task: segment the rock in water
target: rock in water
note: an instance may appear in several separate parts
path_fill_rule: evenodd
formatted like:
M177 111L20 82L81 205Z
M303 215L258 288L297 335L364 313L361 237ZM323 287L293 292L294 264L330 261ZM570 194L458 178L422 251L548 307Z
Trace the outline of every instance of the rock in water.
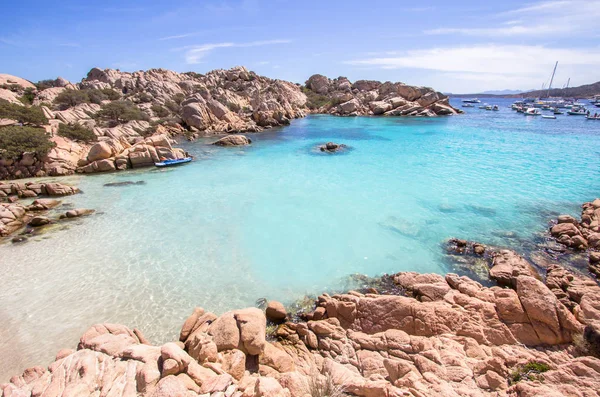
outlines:
M267 306L265 314L266 314L267 319L275 322L279 322L285 320L287 316L287 313L283 304L277 301L270 301Z
M91 209L85 209L79 208L81 209L75 209L67 211L62 217L70 218L74 218L88 215L92 214L95 210Z
M34 216L29 223L30 226L37 227L46 225L52 222L51 221L49 218L42 216Z
M343 150L347 148L347 145L343 144L338 144L333 142L329 142L324 145L319 146L319 150L322 152L335 153Z
M251 140L245 136L241 135L231 135L224 137L213 143L214 145L221 146L243 146L251 144Z
M102 186L109 187L116 187L132 185L144 185L146 182L142 180L138 181L134 181L136 182L130 181L117 182L107 183Z

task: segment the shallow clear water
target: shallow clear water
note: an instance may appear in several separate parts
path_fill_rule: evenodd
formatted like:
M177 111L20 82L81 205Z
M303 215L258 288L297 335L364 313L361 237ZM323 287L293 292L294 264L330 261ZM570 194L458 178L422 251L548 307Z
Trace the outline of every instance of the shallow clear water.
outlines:
M555 121L518 115L507 109L508 100L489 100L502 106L500 113L473 109L463 116L429 119L310 117L295 121L288 127L252 136L253 146L245 148L219 148L207 145L208 140L183 145L199 159L188 165L168 170L148 169L129 172L60 179L79 185L85 194L64 198L63 202L99 211L95 215L70 222L65 230L55 230L22 245L7 243L0 245L0 324L0 381L32 364L47 364L61 347L75 347L81 333L95 322L117 322L142 329L154 343L174 339L186 317L196 305L217 312L253 305L261 297L289 302L301 296L335 288L345 276L357 272L370 275L407 270L445 273L441 242L453 236L497 244L510 244L501 238L503 232L514 231L525 238L545 228L549 211L577 214L581 203L600 195L600 122L564 115ZM315 145L329 141L345 143L354 149L342 155L326 155L314 150ZM145 180L145 185L103 187L104 183Z

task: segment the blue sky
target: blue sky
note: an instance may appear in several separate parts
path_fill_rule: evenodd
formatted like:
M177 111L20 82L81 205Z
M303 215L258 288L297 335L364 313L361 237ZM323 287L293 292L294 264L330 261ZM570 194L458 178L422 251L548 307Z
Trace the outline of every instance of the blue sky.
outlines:
M144 1L130 0L93 2L71 1L24 1L4 0L2 23L0 27L0 73L13 74L33 81L60 76L78 82L92 67L113 68L129 71L161 67L181 72L194 71L201 73L214 69L243 65L263 75L302 83L315 72L334 77L342 75L352 79L370 79L400 81L410 84L432 86L440 91L460 93L497 89L532 89L548 83L555 60L559 65L554 86L563 86L570 76L572 86L600 81L600 0L504 1L400 1L274 0Z

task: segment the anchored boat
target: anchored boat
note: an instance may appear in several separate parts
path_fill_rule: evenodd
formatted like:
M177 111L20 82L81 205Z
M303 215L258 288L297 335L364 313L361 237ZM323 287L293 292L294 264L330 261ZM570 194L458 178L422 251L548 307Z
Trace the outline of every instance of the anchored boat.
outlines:
M470 99L463 99L462 102L465 103L480 103L481 101L476 98L472 98Z
M525 115L532 116L537 116L541 115L541 113L539 109L537 108L528 108L524 113Z
M574 106L571 110L567 112L568 115L587 116L588 114L588 113L585 108L581 107Z
M190 162L192 161L192 157L186 157L182 159L178 159L164 160L160 162L154 163L156 167L163 167L174 166Z

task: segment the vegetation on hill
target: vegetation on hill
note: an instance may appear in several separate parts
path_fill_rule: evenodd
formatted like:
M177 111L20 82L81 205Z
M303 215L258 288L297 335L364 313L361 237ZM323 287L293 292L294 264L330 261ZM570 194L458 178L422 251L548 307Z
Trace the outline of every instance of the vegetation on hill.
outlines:
M540 362L532 361L530 362L519 366L511 372L509 379L509 384L514 384L522 380L530 381L543 380L543 376L541 374L549 370L550 368L547 364Z
M114 124L125 123L134 120L147 120L149 119L148 115L141 110L131 102L126 100L120 100L112 102L103 105L100 111L96 115L97 118L106 120Z
M109 88L103 89L90 89L74 90L68 89L62 92L55 98L54 103L59 109L64 110L83 103L89 103L100 104L106 100L117 100L122 96L116 91Z
M39 125L47 124L48 121L40 107L34 106L23 106L11 103L4 100L0 100L0 118L16 120L20 123L26 124Z
M0 128L0 158L16 160L20 158L24 152L34 152L40 158L47 154L56 144L50 141L49 136L44 129L25 126L8 126Z
M309 109L314 110L319 109L324 106L328 106L331 105L331 98L326 95L322 95L315 92L306 87L302 88L303 93L307 96L307 100L306 105Z
M58 135L75 141L86 142L92 142L97 141L97 137L92 130L80 124L76 123L71 123L67 124L59 124Z

